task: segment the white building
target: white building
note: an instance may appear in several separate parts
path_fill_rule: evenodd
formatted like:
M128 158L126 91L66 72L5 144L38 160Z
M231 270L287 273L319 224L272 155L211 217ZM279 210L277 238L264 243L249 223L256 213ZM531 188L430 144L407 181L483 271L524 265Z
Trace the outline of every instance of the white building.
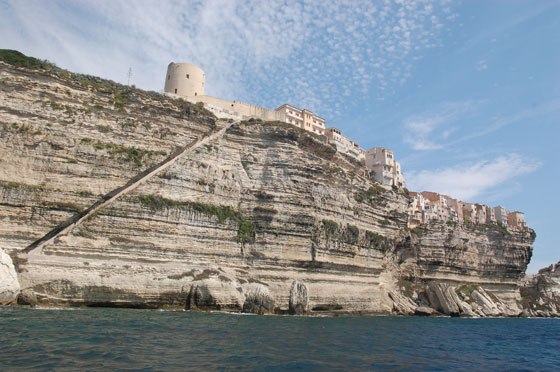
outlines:
M287 104L285 104L274 110L281 115L279 116L280 120L291 124L305 130L321 135L325 135L325 119L313 114L311 111L304 109L303 110Z
M496 220L497 223L502 225L503 226L507 226L508 222L508 214L509 212L504 208L500 206L493 207L494 211Z
M366 166L370 169L374 171L376 181L384 185L402 187L406 187L400 164L394 160L394 156L393 152L387 149L378 147L370 148L366 153Z
M408 222L408 226L413 228L425 222L424 215L425 204L425 200L423 196L416 192L409 192L411 199L409 206L408 212L409 216Z
M359 160L365 159L365 151L354 141L344 136L340 130L336 128L328 128L325 132L326 137L328 138L329 142L335 145L338 151Z

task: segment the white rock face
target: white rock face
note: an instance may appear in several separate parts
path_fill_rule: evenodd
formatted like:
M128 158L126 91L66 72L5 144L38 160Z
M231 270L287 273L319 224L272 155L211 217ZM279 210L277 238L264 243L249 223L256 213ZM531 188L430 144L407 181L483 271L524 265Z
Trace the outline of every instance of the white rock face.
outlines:
M0 249L0 304L5 305L14 302L18 295L20 290L20 284L19 284L16 271L10 256Z
M311 134L284 123L266 123L253 120L229 127L225 135L186 155L164 171L88 218L69 234L58 238L40 250L20 257L18 278L22 289L19 301L30 304L159 307L284 313L308 308L310 313L327 312L412 314L431 303L423 294L426 283L441 282L446 286L434 286L432 297L436 310L455 315L486 315L473 297L458 299L455 287L474 284L487 286L492 302L495 295L514 308L519 300L518 279L523 276L531 255L533 238L528 230L506 234L491 226L472 227L434 222L411 231L406 229L409 200L404 192L377 185L365 169ZM216 120L197 106L152 93L126 89L100 80L96 83L78 82L78 76L63 78L36 70L23 72L0 62L2 85L10 89L0 89L0 132L0 244L7 252L21 250L78 212L92 205L102 195L124 185L140 173L201 136L230 123ZM108 92L127 94L124 106L119 107ZM294 281L305 283L305 287L291 288Z

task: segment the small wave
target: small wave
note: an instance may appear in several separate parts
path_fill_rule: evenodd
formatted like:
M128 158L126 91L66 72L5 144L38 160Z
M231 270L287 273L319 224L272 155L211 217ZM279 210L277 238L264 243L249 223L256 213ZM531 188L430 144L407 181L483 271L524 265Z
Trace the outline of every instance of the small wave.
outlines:
M75 311L82 310L78 308L66 307L47 307L37 306L33 306L32 309L35 310L42 310L61 311Z
M245 316L254 316L258 314L250 313L239 312L227 311L213 310L209 312L211 313L224 314L230 315Z

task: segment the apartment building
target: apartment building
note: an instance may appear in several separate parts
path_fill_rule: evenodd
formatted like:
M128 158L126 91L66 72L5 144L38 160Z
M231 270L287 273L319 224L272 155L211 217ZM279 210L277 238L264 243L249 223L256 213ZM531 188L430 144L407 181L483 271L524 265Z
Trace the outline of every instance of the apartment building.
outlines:
M489 224L496 224L497 222L494 209L492 207L486 206L485 205L486 211L486 223Z
M325 119L313 114L311 111L297 108L288 104L284 104L276 109L275 111L280 114L281 121L284 121L302 129L321 135L325 135Z
M402 187L406 187L400 164L394 160L394 156L393 152L387 149L378 147L375 147L368 150L365 155L366 165L369 169L373 170L376 181L384 185Z
M527 227L525 223L524 213L517 211L515 211L508 214L508 225L514 227L521 229L526 229Z
M408 226L413 228L425 222L424 219L425 200L423 196L416 192L409 192L409 196L411 197L411 202L410 202L408 211L409 217L408 222Z
M477 218L477 208L475 204L469 203L464 203L463 206L463 216L464 218L472 223L478 223Z
M509 212L504 208L500 206L497 206L493 208L495 213L496 223L506 226L508 223L508 214Z
M459 201L446 195L441 196L446 200L447 207L449 208L449 212L451 220L455 222L463 221L462 206L462 202Z
M343 153L352 157L358 160L365 159L365 151L354 141L344 136L340 130L336 128L328 128L325 132L325 134L328 139L329 143L334 144L339 152Z
M424 191L420 193L416 192L409 192L410 199L408 211L408 227L415 227L422 223L427 223L431 221L439 221L443 222L452 221L462 223L465 221L475 224L494 224L499 223L506 227L527 230L524 214L518 211L513 212L509 212L504 208L500 206L493 208L483 204L478 204L468 203L454 199L446 195L441 195L435 192Z

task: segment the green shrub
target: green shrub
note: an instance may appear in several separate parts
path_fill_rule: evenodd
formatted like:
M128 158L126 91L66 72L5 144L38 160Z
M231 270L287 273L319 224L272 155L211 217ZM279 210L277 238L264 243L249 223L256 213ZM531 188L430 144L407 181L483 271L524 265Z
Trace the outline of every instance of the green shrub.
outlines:
M256 230L254 224L248 221L244 220L240 220L239 223L239 227L237 235L237 241L241 243L251 243L255 241Z
M504 234L509 235L510 233L506 227L500 223L497 223L498 230Z
M323 220L323 226L325 233L327 239L328 239L336 234L338 230L338 225L335 221L329 220Z
M531 239L534 241L536 239L537 235L535 231L533 230L531 230L530 233Z
M346 242L350 244L355 244L358 242L359 236L359 228L355 226L351 225L346 226L345 234Z
M3 187L9 189L23 190L34 191L44 191L48 190L45 186L41 186L31 185L27 184L0 180L0 187Z
M64 106L60 104L56 103L58 102L51 101L50 104L51 109L54 110L63 110L64 108Z
M107 150L111 156L119 155L124 157L125 160L133 162L138 166L142 165L142 160L146 157L150 157L156 155L162 155L164 156L168 154L163 151L155 151L139 149L134 147L130 147L119 145L112 143L96 142L91 145L98 150ZM88 138L83 138L81 142L86 143L90 143L93 141Z
M97 124L96 129L103 133L107 133L112 131L112 130L111 126L107 125L98 125Z
M29 57L18 51L14 50L4 49L0 49L0 60L17 67L37 68L42 69L52 69L56 65L46 60L40 60L33 57Z
M462 294L469 297L473 294L471 293L478 288L478 285L474 284L469 284L471 285L463 285L456 289L457 296Z
M127 101L128 92L119 92L114 95L113 104L115 108L119 111L123 111Z
M386 251L389 247L389 240L381 235L374 232L368 230L368 231L365 232L365 238L370 248L376 248L382 251Z

